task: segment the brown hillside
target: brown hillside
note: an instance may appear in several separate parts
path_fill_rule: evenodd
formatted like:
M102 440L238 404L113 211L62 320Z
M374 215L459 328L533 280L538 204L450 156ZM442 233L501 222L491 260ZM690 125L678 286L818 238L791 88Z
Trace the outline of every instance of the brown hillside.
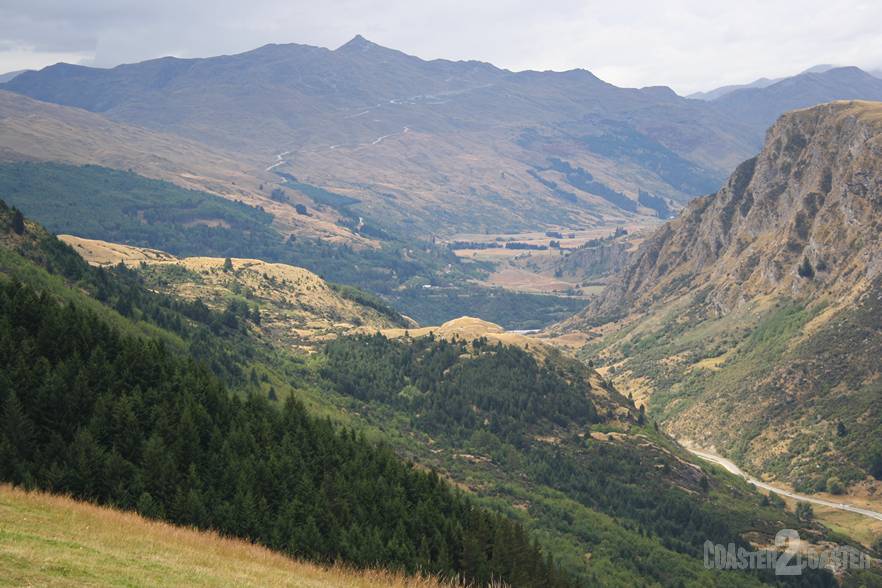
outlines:
M333 210L317 211L310 199L294 190L287 190L291 203L279 203L272 200L270 194L279 178L265 171L262 160L243 153L232 154L220 148L207 146L194 140L113 120L88 111L39 101L17 94L0 90L0 161L54 161L75 164L94 164L116 169L131 170L147 177L164 180L186 188L209 192L225 198L262 206L276 217L275 224L281 231L364 244L368 241L335 224L339 217ZM297 215L293 206L301 202L310 208L310 216Z
M195 257L178 258L165 252L65 235L59 238L72 246L81 256L94 265L114 265L121 263L140 268L148 287L191 300L200 299L211 307L222 310L230 300L238 299L260 309L261 319L260 331L274 340L288 345L309 347L317 342L357 328L383 329L396 326L391 319L340 294L318 276L304 268L252 259L232 258L233 271L224 271L224 258Z

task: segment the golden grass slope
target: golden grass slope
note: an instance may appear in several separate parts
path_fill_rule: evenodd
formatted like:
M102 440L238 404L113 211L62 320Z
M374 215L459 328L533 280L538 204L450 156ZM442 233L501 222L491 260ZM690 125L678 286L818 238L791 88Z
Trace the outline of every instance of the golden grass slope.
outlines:
M197 586L204 587L223 586L258 587L279 586L308 588L331 587L398 587L433 588L447 585L435 579L412 577L380 570L357 571L335 566L329 568L294 560L265 548L243 541L145 519L139 515L96 506L63 497L21 490L4 485L0 487L0 586Z
M430 335L448 340L457 339L470 341L484 337L492 343L498 343L519 347L528 351L540 359L545 359L551 355L559 355L562 350L540 339L515 332L509 332L499 325L474 317L464 316L446 322L439 326L433 326L414 328L392 328L380 329L381 334L389 338L397 338L405 336L416 337L422 337ZM377 329L359 329L363 331L374 331Z
M224 258L199 257L179 258L161 251L63 235L59 238L69 244L90 264L104 266L122 263L131 266L140 266L148 287L188 300L200 299L213 309L223 310L231 299L245 300L251 307L258 306L261 314L260 333L286 345L307 346L357 328L384 329L394 326L391 320L374 310L343 297L317 275L303 268L253 259L232 258L233 271L224 271Z

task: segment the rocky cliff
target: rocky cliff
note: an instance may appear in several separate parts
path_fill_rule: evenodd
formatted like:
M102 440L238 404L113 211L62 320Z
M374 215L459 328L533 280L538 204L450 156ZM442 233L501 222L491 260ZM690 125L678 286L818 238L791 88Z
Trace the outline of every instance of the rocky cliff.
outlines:
M559 331L587 333L589 342L581 352L585 360L591 359L623 391L632 394L674 436L723 453L754 474L784 480L800 490L882 494L882 371L879 364L882 338L882 103L838 102L786 114L770 130L760 155L741 164L719 193L692 202L679 218L664 225L642 243L624 271L611 279L610 285L584 312L558 327Z
M882 224L882 102L836 102L783 115L769 131L761 154L741 164L718 193L694 200L678 218L662 227L642 244L626 268L576 322L597 323L646 309L659 302L698 289L707 289L707 312L721 314L761 294L776 292L802 297L821 291L844 292L869 281L882 271L880 232Z

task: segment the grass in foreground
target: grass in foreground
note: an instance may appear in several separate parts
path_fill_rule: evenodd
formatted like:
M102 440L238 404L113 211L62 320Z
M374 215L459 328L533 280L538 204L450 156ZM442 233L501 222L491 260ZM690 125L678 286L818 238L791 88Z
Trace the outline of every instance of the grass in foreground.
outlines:
M391 587L434 588L449 585L432 578L411 577L379 570L357 571L338 566L329 568L294 560L255 544L146 519L136 514L96 506L64 497L27 491L3 485L0 489L0 586L200 586Z

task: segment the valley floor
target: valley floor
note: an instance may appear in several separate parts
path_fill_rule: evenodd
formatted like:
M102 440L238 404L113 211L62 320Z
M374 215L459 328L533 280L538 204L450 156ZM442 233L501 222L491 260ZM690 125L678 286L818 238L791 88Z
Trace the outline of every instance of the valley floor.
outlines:
M3 484L0 488L0 586L283 586L303 588L336 587L351 588L402 587L432 588L444 585L435 580L416 578L380 571L354 571L339 567L325 568L314 564L297 561L251 543L144 519L136 514L98 507L68 498L21 490Z

